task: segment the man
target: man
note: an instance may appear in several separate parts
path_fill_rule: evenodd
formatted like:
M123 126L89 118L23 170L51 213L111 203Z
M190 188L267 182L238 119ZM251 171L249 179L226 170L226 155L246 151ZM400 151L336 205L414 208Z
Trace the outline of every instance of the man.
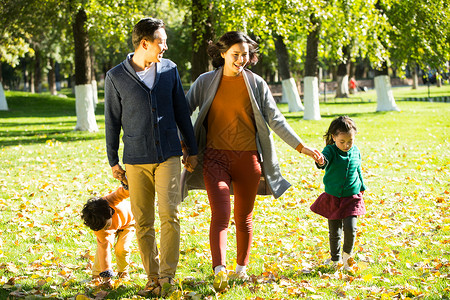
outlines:
M128 179L132 212L136 220L136 233L141 257L148 279L145 290L160 294L163 284L173 284L179 257L180 229L178 214L178 206L181 201L180 186L180 157L182 153L179 132L183 138L183 162L187 171L192 171L197 162L197 146L190 118L190 114L176 65L168 59L163 59L163 54L168 48L166 43L167 37L162 19L146 18L139 21L134 27L132 34L132 40L135 52L128 55L126 59L107 73L105 81L105 123L107 154L114 177L121 180L125 177L125 172L120 165L118 153L120 132L123 128L123 161ZM161 223L160 260L159 259L154 227L155 215L155 191L158 196L158 210Z

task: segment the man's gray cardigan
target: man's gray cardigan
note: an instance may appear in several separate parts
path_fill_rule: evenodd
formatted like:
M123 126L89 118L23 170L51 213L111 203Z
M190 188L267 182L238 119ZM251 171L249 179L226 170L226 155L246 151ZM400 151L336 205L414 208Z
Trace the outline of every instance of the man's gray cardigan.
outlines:
M243 73L244 78L249 94L256 125L256 143L262 166L265 182L271 194L277 199L292 185L282 177L275 150L273 138L269 127L289 145L294 149L302 142L300 138L290 126L283 115L278 109L267 84L261 77L246 69ZM198 106L199 110L197 119L194 126L194 130L197 140L199 151L198 159L199 163L193 173L185 173L183 177L184 192L191 189L205 189L202 171L203 153L206 146L206 129L204 123L213 100L215 96L221 80L223 72L223 67L216 70L202 74L192 85L186 96L192 113ZM260 190L258 194L269 194ZM264 179L260 185L264 183Z
M133 55L131 53L123 62L107 72L105 83L105 126L107 153L109 163L111 167L119 163L118 153L120 132L123 128L123 164L147 164L162 163L170 157L182 155L179 134L180 132L191 155L197 154L197 146L190 117L189 109L176 66L172 61L165 59L156 64L156 78L153 86L150 90L137 75L129 61Z

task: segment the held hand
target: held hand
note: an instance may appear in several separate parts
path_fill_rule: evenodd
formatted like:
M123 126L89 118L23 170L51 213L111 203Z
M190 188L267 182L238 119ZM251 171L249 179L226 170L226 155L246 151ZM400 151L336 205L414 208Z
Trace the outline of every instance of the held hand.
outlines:
M125 185L129 185L128 184L127 176L125 174L122 181Z
M325 160L323 155L321 155L321 156L317 162L317 163L319 166L323 166L325 164Z
M184 166L188 172L192 173L197 165L198 163L197 155L193 155L195 156L187 156L185 160L184 156L182 161L184 165Z
M112 167L112 169L113 177L119 180L120 181L124 181L122 182L127 183L127 179L125 175L125 170L123 170L121 166L118 164Z
M309 156L315 160L318 164L323 165L324 162L324 158L321 152L316 149L308 147L309 146L304 146L301 152L302 153Z
M186 165L187 159L189 156L189 152L187 147L184 142L185 141L180 141L183 155L182 158L182 162L185 166Z

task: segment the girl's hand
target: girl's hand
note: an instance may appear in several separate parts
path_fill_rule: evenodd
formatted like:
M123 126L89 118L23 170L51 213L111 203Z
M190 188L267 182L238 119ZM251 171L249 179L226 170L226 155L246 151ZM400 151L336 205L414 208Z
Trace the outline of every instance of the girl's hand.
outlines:
M301 151L301 153L302 153L309 156L315 160L315 162L321 165L323 165L324 161L324 158L322 154L319 150L313 148L307 147L309 146L304 146Z
M318 161L315 162L317 162L319 166L323 166L325 164L325 160L323 156L322 154Z

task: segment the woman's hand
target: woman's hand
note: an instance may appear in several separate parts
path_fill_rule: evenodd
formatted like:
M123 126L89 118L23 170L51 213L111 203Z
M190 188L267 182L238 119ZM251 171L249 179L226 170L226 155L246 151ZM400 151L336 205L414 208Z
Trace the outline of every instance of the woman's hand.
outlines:
M184 166L188 172L192 173L197 165L198 164L197 155L193 155L195 156L189 156L183 157L182 162L184 165Z
M315 162L319 164L319 165L323 165L324 163L324 158L322 154L319 150L313 148L307 147L309 146L304 146L300 152L308 156L309 156L315 160Z

